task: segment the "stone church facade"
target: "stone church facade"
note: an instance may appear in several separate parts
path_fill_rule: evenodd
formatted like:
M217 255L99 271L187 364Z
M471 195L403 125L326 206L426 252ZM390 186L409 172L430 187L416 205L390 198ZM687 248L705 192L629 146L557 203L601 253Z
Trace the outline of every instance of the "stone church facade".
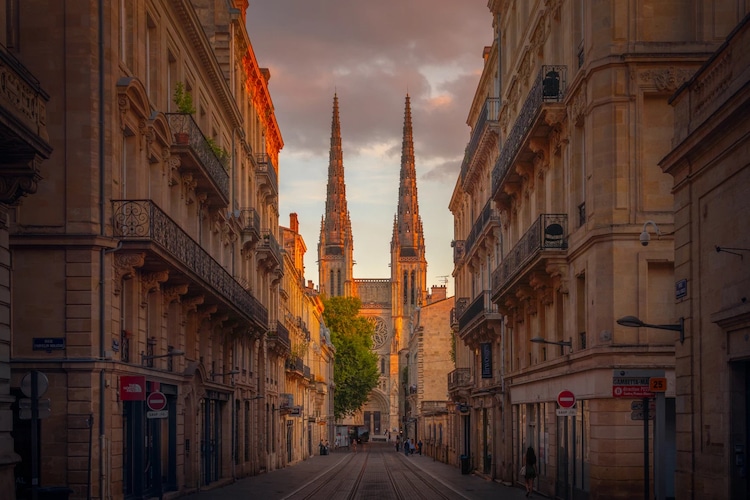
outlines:
M362 303L361 314L375 322L373 348L378 356L380 378L377 386L360 412L340 423L367 427L371 436L397 432L401 427L399 416L405 414L403 405L408 404L402 394L406 387L401 384L402 374L413 313L421 307L426 299L426 281L427 265L422 222L419 214L410 100L407 94L405 105L398 203L391 243L390 277L375 279L355 279L353 273L353 253L354 243L346 197L338 97L334 95L331 141L325 214L322 220L318 253L320 294L329 297L359 297Z

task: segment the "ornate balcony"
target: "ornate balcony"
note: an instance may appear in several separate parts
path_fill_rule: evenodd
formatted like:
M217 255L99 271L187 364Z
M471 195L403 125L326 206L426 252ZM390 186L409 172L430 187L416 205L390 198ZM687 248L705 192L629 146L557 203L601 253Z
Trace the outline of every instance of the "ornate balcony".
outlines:
M497 305L491 302L491 292L487 290L480 293L464 310L458 319L459 326L458 331L459 336L465 343L471 347L475 347L482 342L490 342L496 339L500 334L500 328L502 316L499 312Z
M180 113L167 113L166 115L171 130L174 136L174 142L171 148L172 152L180 157L180 171L192 173L194 179L197 183L196 190L207 193L209 205L227 207L229 199L229 175L191 115Z
M497 147L499 135L499 112L502 104L499 97L491 97L486 99L473 128L471 137L466 149L460 175L463 187L466 191L472 191L469 187L480 174L480 167L489 157L490 153Z
M290 337L288 329L280 322L276 321L275 324L271 324L268 334L269 347L275 350L280 356L290 352L291 348Z
M121 251L126 252L141 251L146 253L145 269L174 270L168 274L171 280L174 275L176 280L187 281L190 288L203 295L209 294L213 296L218 304L223 305L264 332L268 326L268 311L258 300L224 269L222 265L218 262L151 200L114 200L113 205L113 235L122 241Z
M46 104L49 98L37 79L0 43L0 182L0 203L12 205L18 202L19 198L36 192L37 184L41 179L39 164L41 160L49 158L52 148L48 141L48 135L46 127Z
M470 368L457 368L448 373L448 391L451 392L457 391L463 389L469 389L471 386L471 373Z
M547 265L551 259L564 259L567 242L568 227L566 214L542 214L530 227L499 265L492 273L492 297L494 302L498 302L499 298L506 293L513 284L519 280L521 275L525 275L535 270L539 271L538 275L541 276L553 271Z
M266 203L270 202L278 197L278 181L276 167L274 166L272 158L266 154L259 154L255 156L256 162L256 179L258 183L258 187L262 195L266 198Z
M257 211L253 208L242 208L240 211L240 228L243 248L252 249L259 242L261 233L261 226L260 217Z
M495 228L500 229L500 213L493 206L492 200L488 200L484 208L475 222L469 235L465 241L465 257L470 260L476 243L481 241L483 237Z
M546 65L541 68L514 124L504 143L492 172L492 199L499 199L502 194L502 186L513 179L518 174L510 167L518 161L532 162L536 153L526 147L532 137L547 137L564 115L564 106L562 102L565 96L566 84L566 66L556 66Z
M261 233L261 237L256 249L256 254L258 263L270 271L276 271L282 269L282 259L280 247L274 235L268 230L263 230Z

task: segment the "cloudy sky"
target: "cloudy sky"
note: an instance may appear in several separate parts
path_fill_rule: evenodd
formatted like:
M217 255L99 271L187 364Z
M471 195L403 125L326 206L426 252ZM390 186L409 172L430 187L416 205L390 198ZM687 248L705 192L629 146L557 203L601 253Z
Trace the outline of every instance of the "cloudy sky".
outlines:
M470 131L465 122L483 65L482 48L492 43L492 18L484 0L251 0L247 13L248 32L260 65L271 70L269 87L285 145L279 157L280 225L289 226L289 214L296 211L307 247L305 277L318 285L317 252L321 219L324 214L333 99L336 92L339 99L346 188L354 239L355 278L390 278L390 243L397 206L405 97L408 91L411 101L420 214L423 221L427 249L428 287L447 283L449 295L453 295L452 215L447 208L458 174Z

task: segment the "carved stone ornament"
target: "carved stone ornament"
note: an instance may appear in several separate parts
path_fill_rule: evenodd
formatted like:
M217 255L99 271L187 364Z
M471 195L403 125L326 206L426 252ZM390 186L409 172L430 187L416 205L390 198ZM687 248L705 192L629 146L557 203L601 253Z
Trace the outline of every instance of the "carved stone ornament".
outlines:
M660 91L664 91L673 92L690 78L693 74L695 70L682 68L669 67L659 69L647 70L640 73L641 81L645 83L651 83Z
M113 265L114 269L113 277L114 285L114 291L115 295L119 295L121 293L123 280L132 278L135 274L135 269L143 266L145 262L145 253L141 252L136 253L128 252L118 252L114 254L114 261Z

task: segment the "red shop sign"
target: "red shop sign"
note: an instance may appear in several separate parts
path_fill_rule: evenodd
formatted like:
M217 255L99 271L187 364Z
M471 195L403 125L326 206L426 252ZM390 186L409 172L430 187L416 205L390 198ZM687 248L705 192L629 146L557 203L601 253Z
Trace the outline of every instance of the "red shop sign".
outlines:
M146 400L146 380L145 376L120 376L120 400L125 401L142 401Z

